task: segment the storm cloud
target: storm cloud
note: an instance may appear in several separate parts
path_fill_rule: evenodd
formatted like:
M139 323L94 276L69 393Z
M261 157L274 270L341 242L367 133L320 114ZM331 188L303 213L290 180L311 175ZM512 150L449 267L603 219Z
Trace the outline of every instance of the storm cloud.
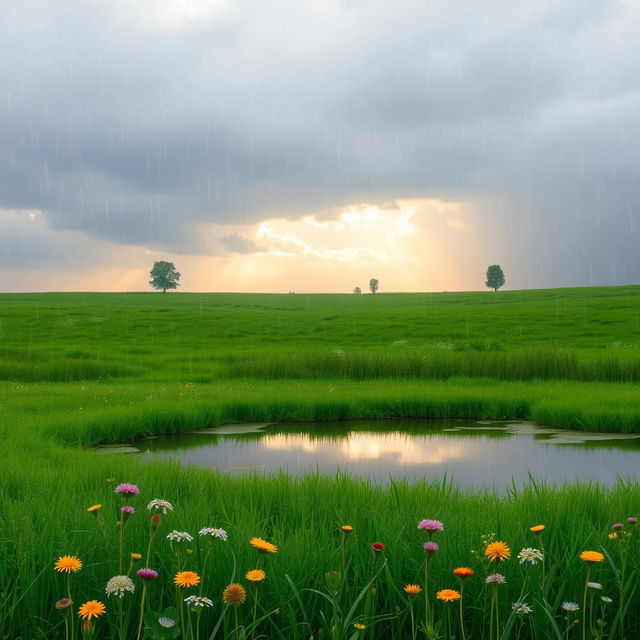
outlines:
M94 2L83 0L26 0L4 8L0 28L3 50L0 62L0 231L5 248L3 264L28 268L36 263L26 248L24 219L18 224L15 211L38 211L40 228L84 234L105 243L196 256L261 250L242 227L269 218L297 219L354 203L381 203L420 198L475 203L475 249L486 263L505 262L517 276L510 284L533 286L633 283L640 279L638 192L639 183L640 81L638 29L640 9L635 3L576 0L517 3L495 0L483 3L361 0L166 0ZM93 252L78 250L77 261L90 265Z

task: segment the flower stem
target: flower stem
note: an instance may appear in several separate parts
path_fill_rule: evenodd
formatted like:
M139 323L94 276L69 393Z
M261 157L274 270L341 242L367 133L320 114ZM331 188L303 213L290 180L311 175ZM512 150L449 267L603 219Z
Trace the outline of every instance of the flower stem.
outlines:
M586 580L584 589L583 602L583 615L582 636L582 640L586 640L587 615L587 598L588 584L590 576L591 567L588 567L587 572Z
M146 591L147 583L143 581L143 587L140 606L140 617L137 634L136 640L140 640L141 635L143 626L144 612L145 607Z
M460 632L462 640L466 640L465 637L464 627L463 608L463 594L464 584L461 580L461 585L460 590L461 596L459 602L459 608L460 628Z

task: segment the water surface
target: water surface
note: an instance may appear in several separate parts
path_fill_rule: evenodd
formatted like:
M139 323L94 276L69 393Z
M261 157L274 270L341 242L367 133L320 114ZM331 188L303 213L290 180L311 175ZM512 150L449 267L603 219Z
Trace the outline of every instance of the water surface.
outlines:
M160 459L178 460L182 465L207 467L230 474L286 472L296 476L311 471L334 476L339 470L386 484L391 477L442 479L444 475L458 485L501 489L513 483L521 487L531 476L555 484L579 480L613 484L619 475L640 480L640 435L591 433L536 426L528 422L490 422L399 420L380 420L330 423L290 424L227 425L185 434L151 438L123 447L105 447L102 452L116 451L136 453L146 461Z

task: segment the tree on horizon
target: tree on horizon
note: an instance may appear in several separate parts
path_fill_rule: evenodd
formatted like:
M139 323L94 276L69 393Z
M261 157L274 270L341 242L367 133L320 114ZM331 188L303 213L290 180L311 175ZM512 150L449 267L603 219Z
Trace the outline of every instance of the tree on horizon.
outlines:
M168 289L176 289L179 285L178 281L181 275L176 269L173 263L166 261L155 261L150 273L151 279L148 283L154 288L159 290L162 289L163 293Z
M369 287L372 294L375 294L379 287L379 283L378 279L372 278L369 283Z
M493 289L497 292L498 289L502 287L505 283L505 278L504 273L500 265L490 265L487 270L486 279L486 286Z

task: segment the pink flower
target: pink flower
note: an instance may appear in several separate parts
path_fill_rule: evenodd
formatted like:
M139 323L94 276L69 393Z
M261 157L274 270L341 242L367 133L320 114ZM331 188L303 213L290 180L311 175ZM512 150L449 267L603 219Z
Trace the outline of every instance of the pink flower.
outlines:
M445 529L443 523L437 520L425 519L418 523L417 528L420 530L424 530L432 532L441 532Z
M152 580L158 577L158 573L154 570L150 568L142 568L137 571L137 575L144 580Z
M612 530L614 530L614 531L622 529L624 525L621 523L616 523L612 525Z
M130 496L139 494L139 489L136 485L128 483L123 483L118 485L115 489L115 493L117 493L126 496Z
M628 519L627 517L627 522L634 525L637 524L637 518L635 517L629 517Z
M431 541L427 541L429 542L424 543L423 547L426 553L434 553L438 551L440 546L436 543Z

